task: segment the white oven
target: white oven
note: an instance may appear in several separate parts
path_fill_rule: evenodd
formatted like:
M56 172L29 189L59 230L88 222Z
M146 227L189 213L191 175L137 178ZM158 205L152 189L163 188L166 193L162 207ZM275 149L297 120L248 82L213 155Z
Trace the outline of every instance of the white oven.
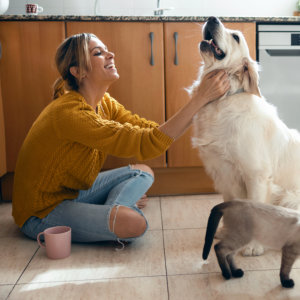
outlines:
M276 106L280 117L290 128L297 128L300 132L300 25L267 25L258 25L258 60L261 66L260 79L260 86L262 95L271 103Z

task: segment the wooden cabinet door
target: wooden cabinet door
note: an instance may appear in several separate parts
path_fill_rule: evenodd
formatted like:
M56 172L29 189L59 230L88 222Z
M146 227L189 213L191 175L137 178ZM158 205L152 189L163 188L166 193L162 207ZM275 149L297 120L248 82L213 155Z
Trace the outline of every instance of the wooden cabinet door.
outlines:
M147 119L153 120L160 124L164 122L165 118L164 91L164 71L163 48L163 23L115 22L67 22L67 35L69 36L77 33L86 32L94 33L115 55L116 66L120 75L120 79L112 85L108 92L127 109ZM121 159L109 156L103 168L113 168L136 162L136 159ZM157 158L146 162L149 165L153 167L165 167L165 154ZM154 65L150 65L151 49L150 33L153 32L153 43L152 48L154 61Z
M1 77L0 79L0 177L1 177L7 172L6 163L6 153L5 144L6 146L5 139L5 133L3 107L2 101L1 82Z
M25 137L32 124L42 110L52 100L52 84L58 76L54 61L55 52L60 43L65 39L64 22L6 22L4 21L0 23L0 39L2 46L2 58L0 61L0 65L3 105L5 120L6 146L7 160L7 171L10 172L14 171L18 153Z
M166 113L167 119L173 115L184 105L190 100L185 88L189 87L197 77L199 68L201 64L201 59L199 51L199 44L202 39L202 27L203 23L164 23L165 50L166 98ZM204 166L200 158L199 158L197 150L192 148L191 142L192 130L191 128L172 145L168 151L168 167L191 167ZM225 27L242 31L248 43L251 55L255 60L256 54L256 32L255 23L224 23ZM174 33L177 32L177 53L178 65L175 64L175 54L176 56Z

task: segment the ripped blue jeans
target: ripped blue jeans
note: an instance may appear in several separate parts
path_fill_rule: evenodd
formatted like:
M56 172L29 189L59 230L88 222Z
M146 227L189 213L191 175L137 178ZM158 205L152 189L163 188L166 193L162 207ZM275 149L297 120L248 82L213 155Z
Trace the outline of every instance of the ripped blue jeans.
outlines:
M35 239L39 233L50 227L64 225L72 228L72 242L87 242L110 241L117 241L118 237L109 228L110 213L114 206L126 206L135 210L145 218L141 210L137 208L136 203L147 191L151 186L154 180L152 175L138 169L134 169L130 166L104 171L99 173L91 188L87 190L80 190L77 198L73 200L66 200L61 203L43 219L32 217L28 219L22 227L21 231L30 238ZM129 238L121 240L125 241L131 241L136 238Z

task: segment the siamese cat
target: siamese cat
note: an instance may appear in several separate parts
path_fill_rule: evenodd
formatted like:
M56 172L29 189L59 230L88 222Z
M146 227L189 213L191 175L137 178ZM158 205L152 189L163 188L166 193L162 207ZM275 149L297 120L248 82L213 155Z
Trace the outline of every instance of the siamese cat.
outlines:
M218 225L222 216L224 225L220 241L214 247L215 251L222 274L225 279L230 279L231 277L242 277L244 273L242 269L237 268L234 261L234 256L237 251L249 243L254 240L269 248L274 249L282 249L282 256L280 274L281 285L286 288L292 288L295 282L289 276L292 266L300 252L300 214L298 211L278 206L251 201L246 201L237 200L225 202L215 206L211 211L208 222L202 258L206 260L209 254Z

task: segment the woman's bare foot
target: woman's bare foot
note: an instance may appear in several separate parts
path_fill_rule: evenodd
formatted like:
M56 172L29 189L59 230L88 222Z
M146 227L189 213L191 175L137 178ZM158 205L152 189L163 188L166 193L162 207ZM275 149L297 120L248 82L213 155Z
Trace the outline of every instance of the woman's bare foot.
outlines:
M141 198L141 199L136 202L137 207L140 209L142 209L146 207L147 205L147 201L148 203L149 199L145 193Z

